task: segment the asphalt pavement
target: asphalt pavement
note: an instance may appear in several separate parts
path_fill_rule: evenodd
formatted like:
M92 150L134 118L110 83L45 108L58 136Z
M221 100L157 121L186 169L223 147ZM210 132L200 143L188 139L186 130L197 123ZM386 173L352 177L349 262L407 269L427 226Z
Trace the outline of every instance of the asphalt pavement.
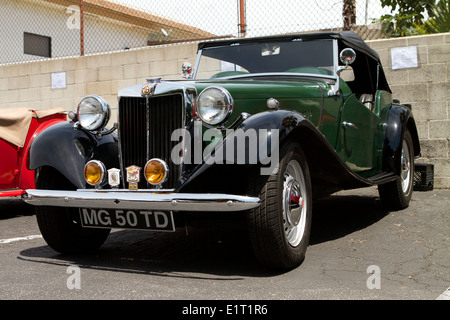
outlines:
M202 300L222 300L226 301L257 300L432 300L449 298L450 276L450 190L435 190L424 192L414 192L409 208L401 211L387 211L380 202L376 188L341 192L314 203L311 241L305 260L298 268L284 273L276 273L261 266L252 255L244 225L237 220L199 223L172 233L153 233L142 231L114 230L98 252L85 255L61 255L49 248L41 237L33 211L21 204L2 204L0 220L0 299L5 300L109 300L114 299L137 300L177 300L194 301L200 306ZM246 311L261 312L261 306L253 305ZM192 309L177 309L176 312L196 312ZM215 312L225 312L225 307Z

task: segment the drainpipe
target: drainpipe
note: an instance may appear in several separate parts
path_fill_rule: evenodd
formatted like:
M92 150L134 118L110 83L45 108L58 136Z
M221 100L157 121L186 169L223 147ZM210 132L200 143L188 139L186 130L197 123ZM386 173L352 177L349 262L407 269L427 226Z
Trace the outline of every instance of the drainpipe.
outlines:
M238 27L239 25L239 37L244 38L245 38L246 34L246 26L245 7L245 0L239 0L239 10L238 8L239 14L239 22Z

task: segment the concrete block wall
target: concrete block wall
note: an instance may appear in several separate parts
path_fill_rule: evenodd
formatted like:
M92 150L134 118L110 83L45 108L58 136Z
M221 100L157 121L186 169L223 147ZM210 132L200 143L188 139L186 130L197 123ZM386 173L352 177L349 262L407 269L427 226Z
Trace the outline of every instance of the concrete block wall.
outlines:
M110 104L113 110L111 122L117 119L117 93L121 88L144 82L147 77L161 77L165 79L180 79L181 64L186 61L195 62L197 43L188 43L153 47L79 57L74 57L6 65L0 65L0 108L23 107L41 109L61 107L68 111L75 110L81 98L86 95L95 94L103 96ZM450 188L450 32L445 34L367 41L367 43L379 53L394 96L402 102L411 104L418 128L422 149L422 158L416 162L433 163L435 167L435 188ZM395 47L417 46L419 64L417 68L392 70L390 50ZM66 89L51 89L51 73L66 72Z
M117 120L117 94L119 90L125 87L145 82L147 77L161 77L165 79L181 79L181 67L184 61L189 61L194 64L196 56L197 43L191 43L152 47L78 57L62 58L6 65L0 65L0 108L6 108L23 107L41 109L60 107L68 111L76 109L80 99L87 95L94 94L104 97L109 103L112 109L111 123ZM66 88L60 89L52 89L51 78L52 73L59 73L64 71L66 75Z
M450 33L368 41L366 42L379 53L388 81L393 92L393 97L399 99L401 103L410 103L418 128L422 151L422 158L415 160L419 163L434 163L434 177L435 187L442 188L450 188ZM418 62L418 68L392 70L391 53L392 48L406 47L417 46Z

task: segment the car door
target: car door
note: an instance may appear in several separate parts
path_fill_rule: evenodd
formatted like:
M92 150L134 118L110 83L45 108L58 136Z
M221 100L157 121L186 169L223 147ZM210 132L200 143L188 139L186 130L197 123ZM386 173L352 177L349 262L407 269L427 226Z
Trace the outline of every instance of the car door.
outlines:
M379 118L368 108L359 101L353 93L344 103L341 112L339 131L336 151L342 159L352 171L360 173L368 171L376 167L376 160L377 158L375 142L376 142L377 127L379 123Z
M9 189L17 187L16 177L19 172L18 167L18 147L0 138L0 152L3 154L0 158L0 189Z

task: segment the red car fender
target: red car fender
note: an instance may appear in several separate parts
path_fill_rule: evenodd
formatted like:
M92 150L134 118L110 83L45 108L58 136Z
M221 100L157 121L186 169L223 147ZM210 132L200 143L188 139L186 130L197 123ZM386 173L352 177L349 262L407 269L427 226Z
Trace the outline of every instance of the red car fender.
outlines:
M45 118L39 119L33 118L32 123L30 126L29 134L31 136L27 141L23 149L20 151L21 155L19 155L20 159L20 170L19 187L23 193L25 189L35 189L35 174L34 170L29 170L27 167L27 161L30 147L35 138L43 131L54 124L66 121L66 114L57 114L58 117L50 120L46 120ZM33 132L33 126L36 126L36 128ZM33 123L34 120L37 123ZM55 117L55 115L52 116Z

